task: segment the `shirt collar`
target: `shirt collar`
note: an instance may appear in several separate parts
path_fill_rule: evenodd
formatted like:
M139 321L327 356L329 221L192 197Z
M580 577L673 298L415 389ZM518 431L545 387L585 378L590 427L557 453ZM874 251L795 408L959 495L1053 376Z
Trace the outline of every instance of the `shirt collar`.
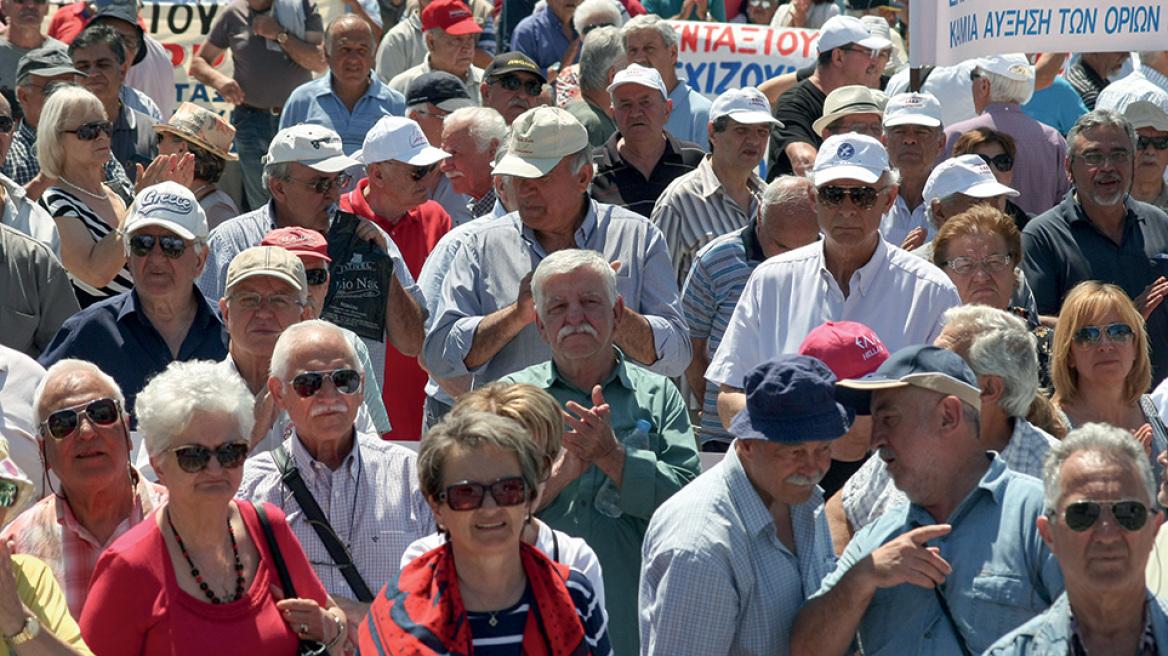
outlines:
M1138 72L1142 74L1148 81L1163 89L1168 89L1168 77L1153 68L1141 64L1138 69Z
M775 535L775 524L773 515L769 512L758 493L750 481L738 456L734 444L732 443L721 464L724 479L734 504L740 510L747 535L754 536L765 533L768 537Z
M587 211L583 221L576 231L574 236L578 247L582 248L592 237L598 226L598 204L586 194L584 195L587 205ZM523 223L518 211L512 213L515 224L525 241L542 256L547 256L534 231L530 227Z
M371 71L369 75L370 83L365 92L360 98L372 97L378 99L385 99L388 95L388 87L382 83ZM330 95L336 95L333 84L333 77L331 72L326 76L322 76L319 81L324 82L317 91L316 96L318 97Z
M744 245L748 261L753 262L761 262L767 259L759 238L757 232L757 218L749 223L742 231L741 237Z
M984 494L989 494L995 503L1000 505L1006 492L1010 478L1008 470L1003 461L992 452L986 452L986 458L990 460L988 468L976 486L956 507L949 518L945 518L946 523L954 523L978 497ZM934 518L923 507L914 503L909 506L908 515L909 520L919 526L936 524L941 518Z
M633 382L629 379L624 353L614 344L613 348L617 363L612 373L602 383L602 389L606 388L615 380L619 379L622 385L628 389L634 389ZM590 398L591 394L577 388L560 375L553 358L549 363L548 376L543 382L543 387L550 387L554 384L577 391Z
M889 255L888 245L883 238L879 238L875 249L868 262L854 272L849 285L851 292L858 292L865 297L883 272L889 269L887 262ZM826 240L821 239L819 255L821 275L827 278L833 278L831 273L826 267Z

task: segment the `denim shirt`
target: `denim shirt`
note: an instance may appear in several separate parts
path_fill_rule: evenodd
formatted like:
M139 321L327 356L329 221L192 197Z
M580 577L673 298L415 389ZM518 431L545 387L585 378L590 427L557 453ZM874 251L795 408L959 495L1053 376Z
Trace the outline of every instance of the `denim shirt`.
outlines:
M1048 610L1000 639L986 652L986 656L1012 656L1016 654L1057 654L1061 656L1071 653L1072 611L1068 598L1064 592ZM1150 626L1153 646L1168 645L1168 602L1147 591L1147 600L1145 605L1146 623ZM1148 653L1147 625L1138 655Z

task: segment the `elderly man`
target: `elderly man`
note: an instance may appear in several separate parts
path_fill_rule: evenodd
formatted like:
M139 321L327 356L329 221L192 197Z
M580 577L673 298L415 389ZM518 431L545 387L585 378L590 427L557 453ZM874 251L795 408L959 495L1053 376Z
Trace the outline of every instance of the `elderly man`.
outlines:
M455 110L476 105L470 98L464 83L452 74L442 71L432 71L423 74L411 81L407 88L406 97L407 109L404 116L418 123L430 143L440 143L445 117Z
M1097 110L1082 116L1068 135L1068 151L1064 169L1076 188L1057 206L1030 221L1023 230L1023 270L1036 298L1038 312L1049 317L1059 314L1062 300L1072 287L1085 280L1097 280L1123 287L1147 321L1154 385L1168 375L1168 309L1159 306L1168 287L1160 254L1168 252L1168 218L1163 211L1138 201L1129 196L1138 140L1130 122L1116 112Z
M422 11L421 18L427 53L422 63L404 71L391 79L388 85L406 96L410 83L420 75L433 71L444 71L453 75L464 83L472 101L476 104L480 103L479 87L483 80L484 70L473 65L476 37L483 31L467 6L462 0L434 0Z
M272 358L268 389L278 408L288 414L291 424L285 438L270 451L247 460L238 496L252 501L280 505L326 590L345 610L350 626L350 642L355 644L356 630L380 586L396 577L401 555L412 542L434 532L433 516L419 487L415 453L380 439L378 435L361 430L354 424L361 404L362 371L356 352L339 328L317 319L296 324L280 334Z
M717 351L746 282L757 266L766 259L812 243L820 237L811 182L802 177L782 176L768 185L762 194L754 220L744 227L716 238L698 251L682 290L682 302L689 328L693 351L693 360L686 370L686 379L697 398L702 398L701 446L703 451L725 452L733 439L720 420L717 407L718 387L706 384L705 373L712 357Z
M550 254L535 271L530 283L539 334L552 350L552 360L531 366L504 379L510 382L526 382L548 390L566 409L565 420L570 430L564 435L565 454L554 464L544 497L546 505L539 517L550 526L586 540L596 552L604 574L610 635L616 653L638 654L636 578L641 570L642 541L651 516L658 506L698 474L698 461L685 403L672 381L628 363L624 352L614 344L618 332L631 316L617 290L617 276L606 257L592 250L569 249ZM644 442L635 442L640 420L649 422Z
M449 155L440 164L441 171L450 181L453 191L470 198L467 209L473 220L490 214L494 208L496 197L491 171L497 150L507 137L507 125L502 116L495 110L488 107L457 109L445 118L440 148Z
M747 404L733 421L734 447L724 460L662 504L650 522L644 541L639 607L642 654L789 654L790 628L809 592L818 588L833 562L831 536L823 511L823 493L816 487L829 467L832 442L848 431L853 414L833 399L834 375L825 364L810 356L787 355L757 366L746 379Z
M1012 186L1021 193L1015 203L1030 215L1040 214L1055 206L1071 187L1062 166L1066 155L1066 142L1058 131L1022 113L1021 105L1029 100L1035 88L1035 69L1022 53L980 57L972 74L974 106L979 115L945 128L946 155L950 154L957 139L966 132L981 127L1003 131L1015 138L1017 149Z
M1168 642L1168 603L1151 592L1143 574L1152 554L1163 516L1151 507L1155 499L1153 475L1142 446L1126 430L1103 424L1089 424L1071 432L1048 453L1044 466L1045 514L1037 519L1038 529L1063 570L1067 589L1048 610L1000 639L985 653L990 656L1093 653L1142 654L1160 653Z
M585 128L560 108L538 107L521 116L513 126L507 154L495 165L494 175L510 176L519 211L488 221L464 241L444 280L438 310L425 339L424 356L433 377L452 378L472 373L474 388L549 358L551 349L538 338L529 282L532 270L549 254L569 247L595 250L620 269L619 284L626 304L625 317L614 339L628 357L664 375L680 375L692 356L681 311L678 290L669 266L667 249L659 231L646 219L619 207L594 203L586 194L593 172Z
M1020 625L1049 607L1063 590L1063 578L1056 560L1043 542L1034 522L1042 512L1041 486L1035 479L1012 472L979 441L978 417L983 393L973 372L957 354L937 347L920 344L897 351L871 376L837 384L843 403L872 416L872 445L912 504L891 511L853 538L835 569L799 613L792 634L792 654L845 654L858 636L866 654L936 653L943 654L980 653L1012 627Z
M547 78L531 58L521 52L507 52L497 56L485 70L481 90L482 106L493 108L501 114L509 126L522 114L540 103L540 97Z
M716 99L709 113L708 138L712 153L703 158L694 170L677 178L664 191L653 207L652 220L664 233L671 255L679 286L688 274L695 254L712 239L745 226L758 212L758 198L766 185L755 171L765 155L767 143L772 128L783 125L772 117L765 96L754 87L726 91Z
M289 96L280 117L280 130L302 123L314 123L331 129L340 135L345 153L350 156L361 147L364 136L383 115L404 115L406 105L404 96L386 85L371 72L375 43L370 25L351 13L331 21L325 34L325 53L330 73L296 88Z
M169 117L174 111L174 91L165 87L174 85L173 65L168 52L158 43L162 61L161 80L148 74L138 77L137 84L142 87L150 87L141 89L131 86L131 72L144 70L148 67L157 67L159 57L147 44L145 31L141 24L137 4L113 3L101 7L85 26L100 24L109 26L122 36L126 52L126 59L130 65L119 91L119 96L124 104L160 122L165 119L161 108L162 101L157 101L145 91L156 93L164 90L169 92L164 100L169 100L169 111L165 116Z
M1110 83L1110 76L1119 74L1124 64L1130 56L1130 52L1095 52L1091 53L1080 53L1078 60L1066 68L1064 77L1080 96L1089 111L1096 109L1096 103L1100 94Z
M25 2L18 0L2 0L0 7L7 19L7 28L0 38L0 92L11 102L15 100L14 90L17 80L15 76L18 62L28 52L46 46L61 50L66 48L65 44L45 34L41 29L48 10L48 4L31 1Z
M876 88L892 50L891 41L873 35L859 19L847 16L835 16L822 25L817 46L818 58L813 74L784 93L775 104L773 114L784 126L772 133L767 164L768 178L790 173L803 174L812 167L824 139L813 129L814 122L824 115L826 96L842 86L860 85Z
M671 110L671 104L662 79L655 69L632 64L615 75L609 88L618 131L593 152L597 170L590 191L591 196L599 202L621 205L643 216L651 216L655 202L676 179L694 170L703 160L705 153L698 144L679 140L665 129ZM599 28L588 35L596 33L609 28Z
M1019 196L1017 190L1000 183L988 164L979 155L967 154L941 161L934 167L922 190L924 213L930 232L927 243L919 244L925 233L922 229L909 236L902 246L914 254L931 261L934 253L933 239L937 230L950 218L978 204L989 204L1001 211L1005 211L1007 198ZM1027 285L1026 297L1031 294Z
M39 359L45 367L64 358L79 357L94 362L113 378L128 397L127 411L132 413L134 398L149 378L176 360L222 360L227 354L227 333L213 306L194 285L208 258L206 215L189 189L175 182L166 182L147 188L137 195L124 228L129 267L136 283L131 290L95 304L68 319Z
M818 217L824 240L760 265L745 287L720 346L706 374L707 381L720 386L718 409L724 424L740 409L744 398L740 389L745 375L755 363L797 351L805 336L822 322L849 320L864 324L880 336L891 352L911 344L930 342L941 332L943 311L961 304L955 286L941 270L883 241L878 230L881 217L891 207L897 194L896 178L882 144L874 138L854 133L829 137L818 152L813 174L818 200Z
M1107 86L1098 96L1095 109L1122 112L1131 103L1138 100L1150 101L1159 105L1168 112L1168 51L1140 51L1138 61L1132 73Z
M1157 104L1146 101L1135 101L1128 105L1123 114L1137 132L1136 161L1130 194L1133 199L1153 205L1168 212L1168 186L1164 181L1165 168L1168 164L1168 113Z
M890 97L883 116L884 140L891 164L901 175L897 197L892 207L882 218L880 231L883 238L890 243L912 249L931 241L936 231L929 224L925 216L928 205L923 196L924 188L938 157L944 149L946 139L942 124L940 102L929 93L905 93Z
M46 562L63 588L71 615L81 616L94 566L102 550L140 521L151 516L154 509L165 500L165 489L144 479L130 464L131 442L125 399L116 381L89 362L68 358L51 366L33 394L34 421L38 428L38 442L47 470L57 477L59 488L20 515L0 533L0 539L13 545L13 552L33 555Z
M404 0L392 10L392 19L387 19L385 36L381 40L376 53L376 73L386 84L400 73L421 63L427 54L421 14L433 0ZM492 14L494 10L492 3L486 0L468 0L464 3L469 7L477 22L484 30L477 37L475 63L480 66L494 56L496 49L495 28ZM384 12L388 3L383 1L382 8ZM398 18L404 9L405 15Z
M680 140L696 143L704 149L709 149L708 134L709 113L713 103L690 86L685 78L679 78L677 74L679 43L679 36L670 24L656 14L638 15L622 26L621 31L628 61L656 69L664 81L668 98L671 102L671 113L665 128Z
M863 85L847 85L835 89L828 93L824 102L823 115L812 124L813 131L823 139L836 134L841 134L850 132L864 134L877 138L882 138L884 133L882 118L887 98L880 98L880 92Z
M610 26L593 29L583 40L579 68L580 98L568 103L564 108L576 118L588 131L590 145L595 148L604 144L617 131L618 126L613 116L615 105L609 91L617 86L614 79L625 68L626 58L619 28Z

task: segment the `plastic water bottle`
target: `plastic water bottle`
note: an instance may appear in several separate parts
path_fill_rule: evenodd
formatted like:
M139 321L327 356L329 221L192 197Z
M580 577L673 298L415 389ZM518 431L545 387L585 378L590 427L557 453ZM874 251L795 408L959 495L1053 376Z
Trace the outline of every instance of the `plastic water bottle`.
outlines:
M612 480L607 477L595 496L594 505L597 511L606 516L618 519L623 514L620 507L620 490ZM621 441L622 445L627 449L649 449L649 434L652 429L652 425L648 420L638 419L634 430L626 435Z

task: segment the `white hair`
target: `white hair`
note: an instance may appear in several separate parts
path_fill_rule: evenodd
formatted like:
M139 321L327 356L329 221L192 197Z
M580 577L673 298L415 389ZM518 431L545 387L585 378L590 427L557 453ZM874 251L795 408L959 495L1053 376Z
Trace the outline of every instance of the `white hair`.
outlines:
M76 392L81 390L74 389L76 379L85 373L92 374L112 390L114 399L118 402L120 407L125 411L125 396L116 380L93 363L88 361L72 358L66 358L56 362L47 369L46 373L35 388L32 398L32 405L34 413L35 423L38 427L50 413L49 409L41 407L47 387L59 378L68 376L72 378L69 384L70 391Z
M249 440L255 423L254 411L255 399L238 373L225 370L215 361L173 361L164 371L153 377L136 398L135 414L148 454L153 458L163 453L189 429L197 415L230 415L235 422L236 434L223 437Z
M275 345L270 363L269 375L283 381L291 372L293 350L309 338L316 335L327 335L335 337L343 345L346 360L356 369L360 371L362 367L355 349L340 328L324 320L314 319L300 322L292 325L282 332Z
M584 38L580 56L579 69L579 84L581 89L590 90L606 89L609 82L608 74L611 69L624 67L626 59L625 49L619 28L613 27L604 27L593 30Z
M1015 102L1019 104L1026 104L1030 99L1034 91L1035 81L1033 75L1025 80L1015 80L999 74L983 70L981 73L989 83L989 102Z
M644 14L632 18L622 26L621 31L622 38L627 40L628 35L639 30L648 29L657 30L666 48L679 44L679 37L671 25L659 16L652 14Z
M531 288L537 313L542 318L544 314L544 286L551 277L572 273L580 269L588 269L600 276L603 282L606 299L610 306L615 305L617 297L616 274L607 260L597 251L571 248L554 252L543 260L536 269L531 280Z
M1069 457L1078 452L1095 452L1134 465L1147 496L1146 501L1150 503L1156 501L1156 486L1149 459L1139 441L1127 430L1101 423L1089 423L1070 432L1047 452L1043 462L1044 506L1048 516L1056 511L1060 492L1060 479L1063 466Z
M618 5L612 0L585 0L575 8L572 20L577 33L582 33L590 19L599 16L607 19L615 26L619 28L622 24L622 17Z
M456 130L465 127L474 141L478 152L482 153L487 152L493 139L498 144L504 143L508 135L508 127L505 120L497 110L489 107L464 107L456 110L447 115L444 122L444 130Z
M959 343L958 351L977 375L992 375L1001 377L1004 389L998 405L1008 417L1025 418L1037 393L1039 384L1038 374L1037 341L1022 320L1002 310L982 305L967 305L950 308L944 315L946 326L958 331L955 336Z

